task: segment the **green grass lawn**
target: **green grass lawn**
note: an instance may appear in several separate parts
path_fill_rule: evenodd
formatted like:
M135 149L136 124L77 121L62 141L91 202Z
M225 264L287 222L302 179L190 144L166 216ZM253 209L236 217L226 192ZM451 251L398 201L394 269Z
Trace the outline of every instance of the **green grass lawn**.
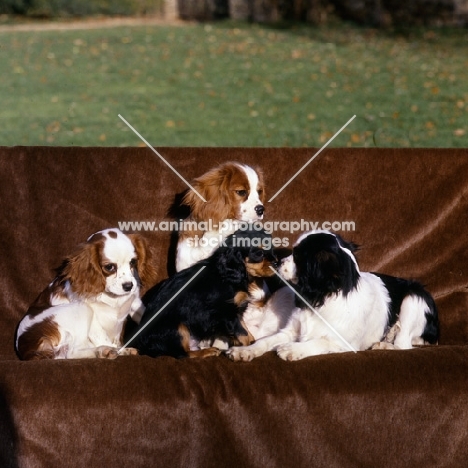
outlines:
M217 23L205 25L124 27L97 30L0 32L0 145L135 146L143 143L119 118L120 113L154 146L321 146L355 114L357 118L333 141L333 146L468 147L468 34L466 30L446 31L430 30L401 35L343 25L339 26L278 29L265 26Z

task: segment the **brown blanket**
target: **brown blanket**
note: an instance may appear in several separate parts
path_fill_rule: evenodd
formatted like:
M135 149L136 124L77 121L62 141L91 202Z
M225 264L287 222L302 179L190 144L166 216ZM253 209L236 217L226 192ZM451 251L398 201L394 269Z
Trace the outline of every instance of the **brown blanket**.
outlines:
M419 279L435 297L441 322L440 346L404 351L371 351L320 356L289 364L270 353L250 363L234 363L224 357L178 361L172 358L120 357L113 361L95 360L20 362L14 352L14 329L30 303L53 277L53 270L74 247L96 231L127 221L168 221L167 212L175 196L187 187L149 148L87 148L17 147L0 149L1 256L0 397L0 466L41 467L106 466L214 466L464 466L468 457L468 347L468 250L465 243L468 224L468 150L422 149L328 149L299 174L273 201L266 203L265 221L354 222L354 231L339 234L361 245L358 259L362 269ZM269 200L314 154L313 149L221 148L161 148L160 153L189 181L220 162L235 160L263 168ZM170 231L143 232L153 247L160 279L167 277ZM274 234L292 244L301 232L289 233L278 227Z

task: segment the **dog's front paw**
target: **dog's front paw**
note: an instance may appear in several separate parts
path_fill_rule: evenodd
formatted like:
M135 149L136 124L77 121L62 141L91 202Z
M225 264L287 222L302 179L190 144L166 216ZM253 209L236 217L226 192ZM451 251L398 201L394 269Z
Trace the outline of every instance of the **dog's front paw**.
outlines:
M220 338L216 338L213 342L212 347L216 348L222 351L225 350L227 350L229 348L229 344L227 341L227 340Z
M118 350L116 347L106 346L101 346L96 348L95 353L96 351L96 356L97 358L110 359L114 359L118 357L119 353L118 354Z
M236 346L230 348L226 351L226 355L233 361L244 361L248 362L257 357L261 356L263 353L251 347Z
M393 344L388 342L382 341L384 342L378 342L373 344L371 348L373 350L390 350L399 349Z
M213 347L208 347L210 348L206 348L197 350L192 350L188 351L188 357L193 358L199 358L216 357L220 355L222 351L220 349Z
M124 356L134 356L139 354L137 349L135 348L122 348L118 353L119 355Z
M289 343L279 346L277 349L277 355L282 359L288 361L293 361L300 360L308 356L300 350L296 343Z

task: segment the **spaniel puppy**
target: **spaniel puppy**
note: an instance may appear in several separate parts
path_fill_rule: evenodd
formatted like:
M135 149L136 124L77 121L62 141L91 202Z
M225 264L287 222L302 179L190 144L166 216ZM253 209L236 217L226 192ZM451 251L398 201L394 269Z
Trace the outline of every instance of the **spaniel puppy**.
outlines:
M432 297L419 283L385 275L360 271L354 255L357 246L345 241L339 236L328 231L312 231L301 236L294 247L292 256L285 259L279 269L283 277L293 283L296 291L295 306L286 325L273 335L260 339L249 347L233 347L227 352L231 359L247 361L274 349L283 360L295 360L326 353L363 350L371 348L391 348L408 349L416 345L437 343L439 330L437 309Z
M16 351L22 360L102 357L114 359L121 344L121 335L127 314L133 315L135 320L141 318L143 307L140 298L140 286L153 284L156 275L152 265L150 251L144 239L138 235L126 235L115 228L101 231L92 235L74 254L65 259L57 271L57 276L37 298L19 324L16 333ZM127 349L124 354L136 354L136 350Z
M269 302L271 296L280 286L281 281L275 276L274 270L270 267L277 268L278 264L278 259L276 253L272 247L273 243L272 236L262 229L242 229L237 231L232 235L228 236L224 242L224 246L235 248L239 250L244 258L250 260L246 263L248 278L248 292L247 307L243 314L243 325L254 339L258 339L260 331L258 324L259 320L259 314L264 315L263 310ZM219 337L215 342L208 344L227 351L229 347L229 341L225 338ZM199 347L206 347L208 343L202 342Z
M218 356L221 350L211 346L204 348L201 344L212 343L218 338L227 340L232 344L248 345L252 342L252 338L242 321L242 316L248 304L249 296L249 286L253 278L272 274L271 267L275 260L268 250L264 250L261 246L239 247L231 236L226 242L226 246L221 246L209 257L183 270L152 288L142 297L146 308L138 329L126 333L131 345L137 348L140 354L148 355L154 357L165 355L177 358Z
M226 162L195 179L192 185L198 194L192 190L186 192L182 200L182 204L189 207L190 213L188 218L183 221L189 228L179 233L176 256L176 270L180 271L211 255L224 239L239 228L239 221L257 221L263 219L264 209L264 190L263 177L261 172L250 167L236 162ZM206 201L201 200L199 193Z

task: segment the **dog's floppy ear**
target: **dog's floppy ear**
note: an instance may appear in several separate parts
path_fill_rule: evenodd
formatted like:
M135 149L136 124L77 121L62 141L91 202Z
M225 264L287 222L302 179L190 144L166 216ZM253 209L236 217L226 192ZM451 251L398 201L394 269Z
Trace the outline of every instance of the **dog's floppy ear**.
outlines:
M138 275L143 286L147 288L153 286L157 278L156 270L152 262L152 252L145 238L138 234L127 234L134 246L137 256L137 269Z
M321 250L310 256L302 255L295 256L301 260L298 266L298 283L306 289L311 299L313 298L314 306L322 306L325 298L328 294L336 293L339 289L339 267L337 258L335 253L325 250Z
M357 250L357 246L354 244L349 244L346 248L352 253L341 252L339 256L340 270L341 282L340 286L342 294L345 296L353 290L356 286L360 275L356 260L353 254L353 252Z
M92 297L104 291L105 287L105 278L103 274L100 262L100 257L102 248L102 240L96 239L81 245L75 253L64 260L61 266L58 270L62 283L69 281L72 289L75 294L85 297Z
M240 283L247 280L247 275L244 260L240 251L232 248L223 248L217 259L217 268L219 273L223 280L232 283Z
M189 190L184 196L182 202L190 207L191 216L196 220L213 220L213 223L218 223L226 219L234 217L229 201L228 189L232 175L232 167L227 164L212 169L193 181L192 186L207 202L203 201L197 193L193 190Z
M300 252L296 252L295 258L298 263L298 285L303 294L311 303L315 307L321 307L328 296L340 293L346 296L356 285L359 277L359 273L351 257L339 248L330 250L326 249L320 250L309 256L306 254L301 256Z

